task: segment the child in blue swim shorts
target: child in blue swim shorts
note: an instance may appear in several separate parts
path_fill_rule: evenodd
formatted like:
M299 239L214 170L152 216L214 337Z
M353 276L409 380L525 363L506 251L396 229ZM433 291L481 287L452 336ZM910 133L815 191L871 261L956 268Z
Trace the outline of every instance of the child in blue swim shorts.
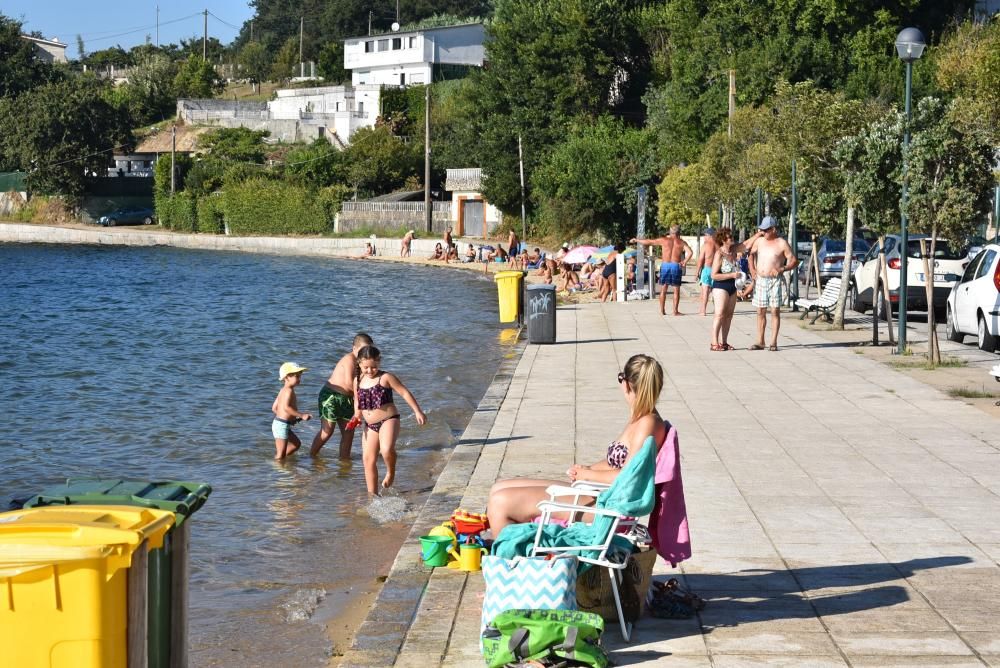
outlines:
M298 450L301 445L299 437L289 428L301 420L310 420L311 414L299 412L294 388L300 384L302 373L308 369L291 362L286 362L279 368L279 380L283 381L283 386L272 405L272 411L275 416L272 422L272 434L275 440L276 453L274 459L281 460Z

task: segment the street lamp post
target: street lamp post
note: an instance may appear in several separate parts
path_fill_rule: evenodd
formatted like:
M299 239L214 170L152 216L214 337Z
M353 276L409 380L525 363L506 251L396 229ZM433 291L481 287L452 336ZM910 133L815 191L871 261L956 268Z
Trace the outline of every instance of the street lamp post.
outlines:
M918 28L904 28L897 36L895 43L898 56L905 64L905 120L902 159L903 179L901 197L900 272L899 286L898 353L903 354L906 349L907 297L907 257L908 239L906 207L907 199L907 173L908 151L910 135L912 63L921 57L926 45L923 34Z

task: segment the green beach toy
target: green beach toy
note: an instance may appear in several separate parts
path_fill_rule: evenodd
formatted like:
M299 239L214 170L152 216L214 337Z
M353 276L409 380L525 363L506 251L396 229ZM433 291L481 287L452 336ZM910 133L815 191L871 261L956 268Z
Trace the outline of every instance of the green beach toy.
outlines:
M420 537L422 552L422 557L426 566L433 567L443 567L447 565L448 559L448 551L451 546L452 540L449 536L434 536L428 535Z

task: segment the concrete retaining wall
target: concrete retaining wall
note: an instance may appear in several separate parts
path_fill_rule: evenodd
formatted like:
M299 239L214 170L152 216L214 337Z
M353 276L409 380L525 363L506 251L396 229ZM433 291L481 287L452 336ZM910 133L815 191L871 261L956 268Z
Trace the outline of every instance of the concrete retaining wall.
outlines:
M366 238L274 237L244 237L201 234L183 234L153 231L141 228L132 229L120 228L108 229L97 227L93 229L46 226L32 224L0 223L0 242L145 246L170 246L184 248L284 254L352 257L359 255L371 240ZM375 238L376 254L388 257L398 257L401 240L392 238ZM440 237L414 239L411 249L413 257L422 258L430 255Z

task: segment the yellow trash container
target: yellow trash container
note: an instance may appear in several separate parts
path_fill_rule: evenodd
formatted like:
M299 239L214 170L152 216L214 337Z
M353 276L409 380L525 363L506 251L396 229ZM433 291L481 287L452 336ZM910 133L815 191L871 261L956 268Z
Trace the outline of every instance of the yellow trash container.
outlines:
M521 282L524 274L520 271L501 271L494 275L498 290L500 323L507 323L514 322L517 318L521 296Z
M145 589L147 576L145 570L147 549L162 548L164 536L175 521L171 511L119 506L54 506L0 513L0 582L3 600L0 604L0 642L7 665L37 668L125 668L145 661L146 609Z

